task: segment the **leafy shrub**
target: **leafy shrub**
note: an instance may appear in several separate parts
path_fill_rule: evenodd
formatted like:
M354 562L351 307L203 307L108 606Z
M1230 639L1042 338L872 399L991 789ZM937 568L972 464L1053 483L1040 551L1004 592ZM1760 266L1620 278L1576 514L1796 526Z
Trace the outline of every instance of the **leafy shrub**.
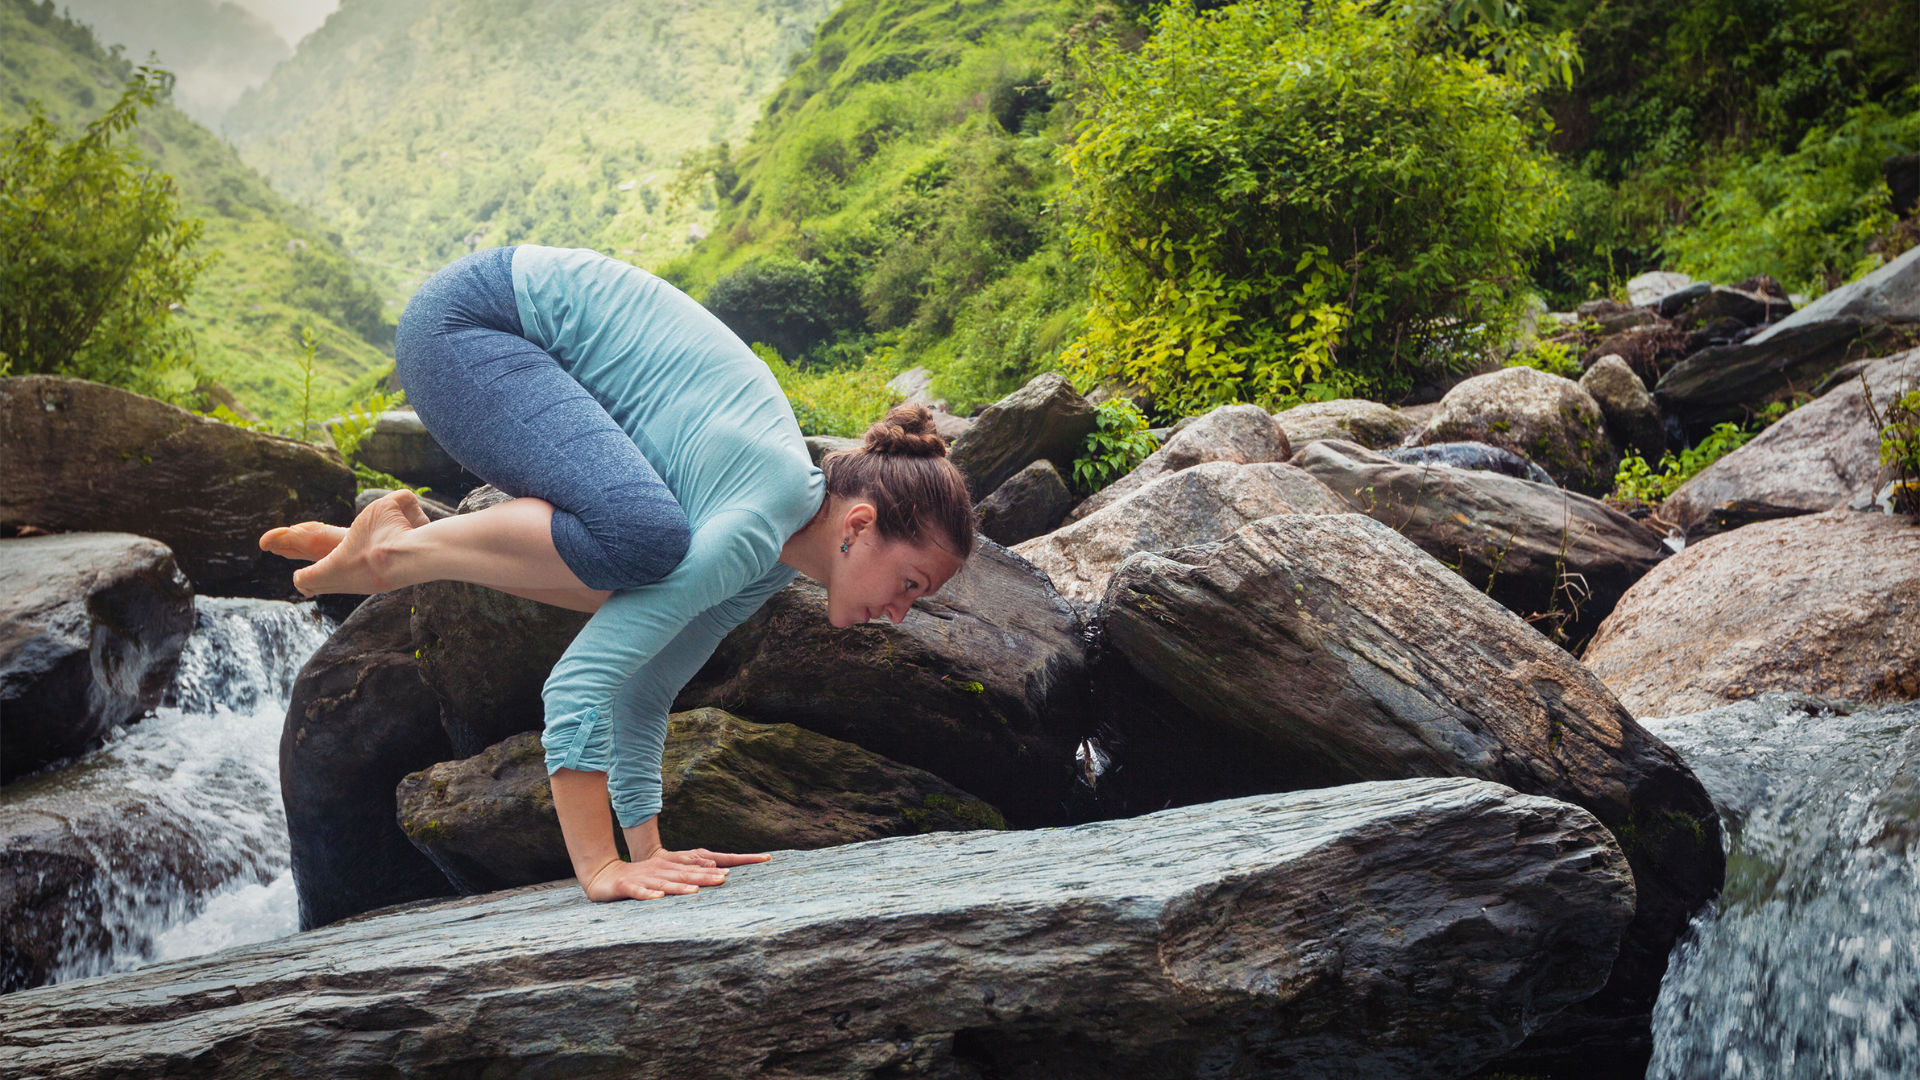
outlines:
M168 73L145 67L138 69L114 105L71 139L34 103L26 123L5 133L0 150L0 374L62 374L110 383L157 396L171 397L164 374L188 366L192 340L171 309L183 303L211 259L193 252L203 230L200 221L183 216L172 179L158 172L128 136L142 107L151 108L172 83Z
M1689 223L1667 236L1662 247L1672 264L1696 277L1732 282L1759 273L1770 273L1793 289L1818 294L1865 274L1881 264L1881 256L1867 250L1868 243L1896 222L1882 166L1891 155L1920 148L1920 109L1897 115L1873 104L1853 108L1835 129L1815 128L1787 155L1768 150L1728 167Z
M859 368L810 372L800 371L785 362L777 350L763 343L755 343L752 348L768 365L788 399L803 434L857 438L901 399L888 386L889 374L870 363Z
M1657 503L1672 495L1675 490L1716 461L1749 442L1759 432L1729 422L1719 424L1701 441L1677 455L1670 452L1663 455L1657 471L1638 455L1626 455L1621 462L1616 475L1614 498L1632 502Z
M1132 400L1115 398L1100 403L1096 408L1097 426L1084 440L1081 453L1073 465L1073 484L1084 494L1092 494L1107 486L1136 467L1157 448L1157 441L1149 432L1146 419Z
M841 329L857 324L857 309L851 311L845 284L818 260L802 260L776 255L754 260L715 281L705 296L705 306L744 341L768 343L783 356L802 356Z
M1504 367L1529 367L1551 374L1578 381L1583 372L1571 346L1566 343L1541 341L1515 353L1503 362Z
M1457 46L1431 8L1381 6L1359 1L1254 0L1200 15L1177 5L1161 12L1156 35L1137 51L1081 51L1086 122L1065 156L1074 178L1075 250L1090 261L1095 286L1087 330L1068 351L1065 363L1084 381L1118 381L1148 389L1167 412L1195 412L1232 399L1273 405L1338 364L1383 392L1410 385L1416 370L1473 347L1473 326L1506 320L1530 250L1557 196L1556 175L1538 142L1547 125L1530 98L1546 64L1503 73ZM1568 45L1516 34L1481 53L1566 58Z
M1862 379L1870 414L1880 433L1880 460L1883 465L1892 467L1895 481L1894 502L1898 512L1920 516L1920 390L1911 384L1882 411L1876 407L1863 374Z

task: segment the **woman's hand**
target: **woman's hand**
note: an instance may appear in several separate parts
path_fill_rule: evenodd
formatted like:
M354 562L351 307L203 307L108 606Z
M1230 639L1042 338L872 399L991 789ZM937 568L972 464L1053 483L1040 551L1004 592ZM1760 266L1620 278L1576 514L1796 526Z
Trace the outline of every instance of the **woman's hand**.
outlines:
M768 861L768 855L718 853L703 849L680 851L657 849L641 861L629 862L616 859L609 862L582 884L588 898L596 902L630 899L642 900L697 892L701 886L711 887L724 884L730 867Z

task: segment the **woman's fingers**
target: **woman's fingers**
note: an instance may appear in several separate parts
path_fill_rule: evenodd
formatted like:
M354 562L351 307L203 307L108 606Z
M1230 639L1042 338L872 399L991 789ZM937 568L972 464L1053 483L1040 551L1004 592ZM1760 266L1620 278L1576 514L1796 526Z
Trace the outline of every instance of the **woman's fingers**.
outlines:
M703 849L696 849L693 853L720 867L728 867L761 863L769 861L771 856L764 854L752 854L718 853Z
M723 885L728 879L728 867L768 861L769 856L762 854L741 855L697 849L692 851L658 851L641 863L611 864L587 889L589 897L596 900L653 899L668 895L687 895L698 892L700 888Z

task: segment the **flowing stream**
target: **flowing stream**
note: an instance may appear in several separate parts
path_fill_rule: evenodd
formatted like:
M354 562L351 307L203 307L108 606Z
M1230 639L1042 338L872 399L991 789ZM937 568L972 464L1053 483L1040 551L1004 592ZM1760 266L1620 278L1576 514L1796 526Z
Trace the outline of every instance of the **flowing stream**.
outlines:
M196 624L182 654L179 671L156 715L114 732L105 744L59 772L26 784L68 802L106 807L108 829L94 818L74 830L98 867L92 886L100 917L96 925L71 927L53 974L56 982L113 972L293 933L298 923L278 769L279 742L291 687L299 670L333 628L312 606L260 600L196 598Z
M1920 701L1863 709L1770 693L1757 700L1672 719L1646 721L1644 725L1682 754L1713 796L1727 830L1728 876L1721 900L1697 917L1674 955L1654 1012L1655 1050L1649 1080L1920 1077L1920 763Z

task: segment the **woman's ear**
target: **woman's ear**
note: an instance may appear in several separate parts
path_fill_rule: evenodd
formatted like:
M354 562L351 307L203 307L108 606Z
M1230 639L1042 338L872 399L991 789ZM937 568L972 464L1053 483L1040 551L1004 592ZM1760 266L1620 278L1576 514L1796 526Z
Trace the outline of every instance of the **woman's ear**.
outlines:
M842 519L841 532L843 539L857 540L868 530L874 527L877 517L877 512L871 504L866 502L856 502L848 508Z

